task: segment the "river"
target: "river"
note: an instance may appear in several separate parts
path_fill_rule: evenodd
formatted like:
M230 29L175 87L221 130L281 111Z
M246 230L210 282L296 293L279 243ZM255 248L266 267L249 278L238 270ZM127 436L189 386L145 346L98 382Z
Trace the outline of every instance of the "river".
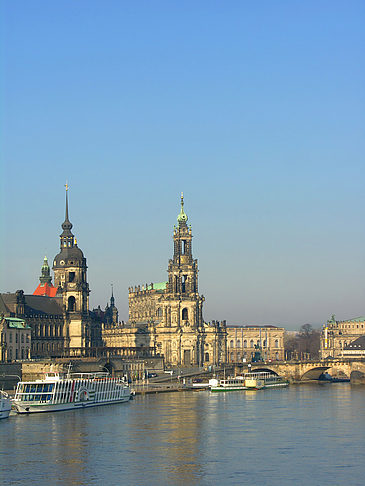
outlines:
M226 485L268 485L272 486L325 485L365 485L365 387L356 387L346 383L294 385L284 389L222 393L198 392L181 392L140 396L128 403L81 410L23 416L14 415L0 422L0 483L14 485L55 485L70 486L93 485Z

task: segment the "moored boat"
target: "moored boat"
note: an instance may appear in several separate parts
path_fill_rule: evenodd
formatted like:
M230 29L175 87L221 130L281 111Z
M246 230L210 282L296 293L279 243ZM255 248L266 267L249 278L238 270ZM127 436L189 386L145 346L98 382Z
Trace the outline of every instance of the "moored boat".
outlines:
M245 380L244 376L237 376L232 378L225 378L221 380L213 379L209 380L209 387L212 392L217 392L238 391L246 389L245 384Z
M9 416L11 409L11 400L9 396L6 392L0 390L0 419L6 418Z
M217 392L236 391L253 389L276 388L285 387L289 385L289 382L277 375L269 372L250 372L243 375L229 378L225 378L221 380L211 379L209 382L211 392Z
M255 389L257 390L267 388L279 388L288 386L289 382L283 378L278 375L268 372L253 372L245 374L245 383L246 389Z
M59 411L98 406L108 404L119 403L129 401L131 394L129 386L123 379L112 377L106 373L47 373L45 379L18 383L16 393L13 400L13 404L17 413L22 414L41 412Z

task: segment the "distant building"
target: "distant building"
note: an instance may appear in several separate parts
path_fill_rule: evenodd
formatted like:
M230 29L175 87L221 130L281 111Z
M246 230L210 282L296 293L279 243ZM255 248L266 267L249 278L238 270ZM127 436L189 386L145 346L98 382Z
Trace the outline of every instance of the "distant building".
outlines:
M50 266L49 268L47 257L45 257L44 262L41 269L40 283L36 289L33 293L33 295L38 295L42 296L55 297L57 293L57 288L53 286L52 282L52 278L50 275Z
M271 360L284 360L284 337L285 329L283 328L270 325L262 326L249 325L245 326L233 326L227 325L227 362L232 363L242 363L243 360L252 361L255 355L260 355L262 359L266 361Z
M364 358L365 356L365 336L362 336L357 339L349 344L347 344L344 348L342 352L342 356L346 358L354 358L356 357L360 358Z
M335 358L344 356L344 352L346 349L346 353L352 349L347 347L357 339L365 335L365 318L364 316L342 321L336 321L335 317L333 314L332 316L323 327L321 334L320 345L320 356L322 360L329 357Z
M15 360L22 360L30 358L31 340L31 328L25 321L25 320L13 317L2 317L0 320L0 361L5 362Z
M226 362L226 331L225 322L220 323L216 321L209 323L204 322L203 315L204 296L198 293L198 264L192 253L192 227L187 225L188 218L184 211L184 201L181 195L181 210L173 233L174 249L173 258L169 260L168 269L168 281L164 282L147 284L129 288L129 320L126 324L113 327L105 327L103 331L103 339L106 347L114 347L139 348L147 350L156 355L164 356L166 363L170 365L187 366L199 366L216 364Z
M71 231L72 227L68 213L68 194L66 185L66 199L65 220L62 225L62 233L60 237L60 251L56 256L53 263L53 267L55 278L55 285L52 284L48 262L46 257L41 270L40 283L33 295L25 295L22 289L14 293L8 293L0 294L0 316L23 319L30 326L32 334L31 356L39 358L70 356L85 356L93 354L95 348L102 345L101 334L101 321L99 316L89 310L89 287L87 281L87 270L86 259L77 244L76 239ZM12 359L16 359L13 354Z

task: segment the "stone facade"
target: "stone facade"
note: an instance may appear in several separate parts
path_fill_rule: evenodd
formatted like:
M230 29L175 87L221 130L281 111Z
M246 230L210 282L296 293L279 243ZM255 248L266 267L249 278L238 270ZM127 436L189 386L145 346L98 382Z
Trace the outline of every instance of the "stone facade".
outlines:
M0 361L5 362L15 360L22 360L30 358L31 340L31 327L22 319L11 317L3 317L0 321Z
M365 317L360 317L348 320L340 321L336 321L334 314L323 327L321 334L320 345L320 358L323 359L330 357L337 358L344 356L344 350L350 343L363 336L365 336Z
M250 363L255 353L259 351L262 358L265 361L284 360L284 337L285 329L280 327L272 326L227 326L227 362L232 363L239 363L245 360Z
M55 280L55 287L51 283L48 263L45 258L42 268L41 283L33 295L25 295L22 289L14 293L0 294L0 317L13 317L23 319L31 329L32 342L31 347L31 358L52 358L66 356L83 356L91 354L95 348L102 345L101 334L101 320L97 314L89 310L89 287L87 281L87 270L86 259L77 245L77 241L71 231L72 225L69 220L68 211L68 195L66 186L66 211L65 220L62 226L63 231L60 237L60 251L54 260L53 265Z
M203 321L203 310L204 296L198 293L198 265L192 254L192 227L187 225L188 218L184 211L184 203L182 195L181 200L181 210L178 216L178 223L174 228L173 236L174 248L173 258L168 261L168 282L149 284L129 288L129 322L117 328L111 328L103 330L103 340L106 347L118 345L122 347L132 347L150 349L153 354L163 356L167 365L184 366L198 366L218 364L226 361L226 327L225 322L220 323L216 321L209 323Z

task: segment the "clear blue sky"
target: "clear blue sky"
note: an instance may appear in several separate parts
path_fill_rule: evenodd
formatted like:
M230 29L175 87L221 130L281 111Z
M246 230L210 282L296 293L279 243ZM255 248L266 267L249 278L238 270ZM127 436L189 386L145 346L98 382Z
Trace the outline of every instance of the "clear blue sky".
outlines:
M1 229L0 292L22 289L29 294L36 288L45 253L51 262L59 250L59 236L64 216L64 185L67 178L70 186L70 216L78 242L88 260L91 307L106 304L113 283L121 320L128 318L128 286L165 280L168 260L172 255L172 230L178 213L180 192L184 190L187 213L194 233L193 251L200 268L200 292L206 296L205 320L224 319L233 324L280 324L293 329L307 322L320 326L333 312L340 320L365 314L365 227L364 223L365 129L365 3L361 1L145 1L135 2L119 1L65 0L61 2L8 0L1 4Z

